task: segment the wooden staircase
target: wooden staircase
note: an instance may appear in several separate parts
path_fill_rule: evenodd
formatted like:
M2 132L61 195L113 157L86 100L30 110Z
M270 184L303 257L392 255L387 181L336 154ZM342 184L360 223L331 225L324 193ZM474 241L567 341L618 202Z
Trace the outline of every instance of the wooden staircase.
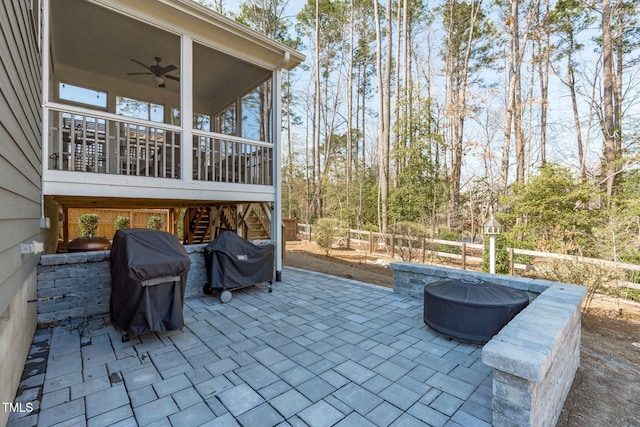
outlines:
M212 239L211 226L210 208L206 207L192 207L187 209L185 216L185 242L188 244L194 244L207 243Z
M249 209L248 215L243 218L243 222L246 227L246 239L251 240L267 240L271 238L270 233L270 222L263 213L254 209Z
M271 236L271 213L268 204L262 203L237 204L236 205L224 204L208 207L189 207L184 218L185 244L194 244L207 243L216 237L221 230L234 230L242 237L248 240L269 240Z

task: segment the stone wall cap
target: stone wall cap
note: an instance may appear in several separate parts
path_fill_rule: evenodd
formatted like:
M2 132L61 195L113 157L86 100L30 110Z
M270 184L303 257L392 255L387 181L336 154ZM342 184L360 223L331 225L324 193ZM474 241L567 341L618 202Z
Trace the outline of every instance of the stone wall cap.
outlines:
M586 294L586 287L561 283L555 283L520 313L495 336L482 349L482 359L484 363L491 367L529 380L538 382L542 380L550 366L557 346L562 344L559 338L570 324L571 314L578 310ZM517 328L523 328L529 324L529 329L536 332L539 336L524 338L512 329Z
M503 338L498 334L483 347L482 354L482 359L483 363L492 368L530 381L539 382L543 379L551 363L548 353L542 352L533 348L535 346L521 346L511 342L503 341ZM513 340L509 337L505 337L510 341Z

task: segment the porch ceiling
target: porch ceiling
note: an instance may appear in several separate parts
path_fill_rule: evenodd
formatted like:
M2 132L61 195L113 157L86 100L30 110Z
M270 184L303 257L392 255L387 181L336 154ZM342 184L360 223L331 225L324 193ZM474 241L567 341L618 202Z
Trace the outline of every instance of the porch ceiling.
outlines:
M222 200L206 200L208 201L199 200L161 199L122 198L112 197L93 197L69 196L49 196L51 200L55 201L61 208L106 208L133 209L162 209L186 207L194 207L213 206L225 203L230 203L235 204L240 202L235 201L231 202Z
M51 37L52 63L55 80L81 84L108 92L136 86L144 86L140 93L146 93L155 86L151 76L142 75L128 76L130 72L145 72L146 70L130 60L135 59L148 65L155 64L154 57L162 58L161 65L175 64L178 69L168 74L179 76L181 72L180 37L173 33L83 0L52 1ZM215 50L196 44L194 48L193 81L193 96L213 111L219 110L244 92L271 75L270 71ZM179 99L180 83L172 80L166 80L166 88L158 89L165 97L170 94ZM135 92L118 95L135 96ZM142 95L141 99L149 98Z

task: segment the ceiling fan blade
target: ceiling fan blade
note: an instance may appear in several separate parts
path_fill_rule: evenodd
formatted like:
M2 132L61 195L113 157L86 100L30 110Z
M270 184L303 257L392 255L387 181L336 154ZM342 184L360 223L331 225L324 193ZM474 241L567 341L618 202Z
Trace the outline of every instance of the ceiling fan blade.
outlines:
M174 76L168 75L164 75L163 77L173 80L177 81L181 80L179 78Z
M152 75L152 73L148 72L135 72L131 73L126 73L126 75Z
M143 63L135 59L131 59L131 61L147 69L152 72L154 71L150 68L150 67Z
M165 74L172 71L177 70L177 67L174 65L169 65L165 67L164 67L161 74Z

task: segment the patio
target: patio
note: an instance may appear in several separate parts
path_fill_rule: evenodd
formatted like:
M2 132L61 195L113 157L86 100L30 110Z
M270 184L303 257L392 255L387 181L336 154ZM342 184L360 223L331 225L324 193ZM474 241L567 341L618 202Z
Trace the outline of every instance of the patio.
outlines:
M124 343L106 318L91 320L81 339L78 329L65 326L37 330L14 407L34 409L13 412L8 426L86 425L91 426L123 425L224 426L426 426L491 426L492 370L481 362L481 347L444 339L427 328L422 319L422 301L393 293L390 289L292 268L284 268L282 282L276 283L270 295L266 285L235 291L231 303L221 304L215 296L186 299L184 310L186 324L182 331L144 335Z

